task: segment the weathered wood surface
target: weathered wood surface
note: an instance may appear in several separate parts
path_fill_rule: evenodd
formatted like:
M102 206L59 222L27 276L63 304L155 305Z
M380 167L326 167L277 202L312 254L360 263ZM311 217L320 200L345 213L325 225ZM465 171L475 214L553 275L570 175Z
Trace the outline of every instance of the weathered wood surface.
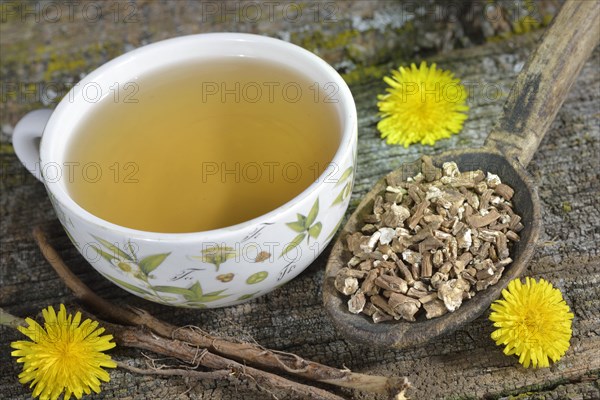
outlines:
M176 309L148 303L113 286L88 266L70 243L53 214L44 189L18 162L8 141L11 128L25 111L40 106L42 98L6 98L8 82L67 82L127 48L171 36L210 30L244 30L298 40L297 32L304 32L297 22L283 21L237 24L230 22L202 21L199 5L184 13L179 2L157 3L139 2L138 24L111 24L106 20L95 25L85 21L57 24L9 20L0 26L2 87L0 213L0 306L19 316L33 315L45 306L62 302L74 305L73 298L41 256L30 234L32 226L40 224L49 232L54 245L77 274L100 295L118 303L142 306L158 317L180 325L193 324L215 334L255 341L265 346L291 352L333 366L368 373L409 376L414 388L409 394L415 399L500 398L511 395L540 399L592 399L600 397L600 251L600 121L600 53L598 49L586 65L528 168L539 184L544 230L526 274L537 278L544 277L561 289L575 314L571 349L558 364L543 370L524 370L513 357L505 357L489 338L492 328L486 315L431 344L400 351L375 350L347 342L332 326L322 307L320 286L329 249L298 278L271 294L240 306L206 311ZM513 37L496 43L435 54L420 45L421 53L413 54L397 43L406 37L403 31L388 32L366 24L377 19L370 2L339 3L338 24L320 24L324 37L332 37L358 25L356 37L344 39L363 48L351 61L368 72L349 75L359 114L359 154L353 205L366 193L374 181L402 163L423 154L482 144L501 108L515 75L535 44L536 34ZM392 65L420 59L426 55L467 82L472 89L470 118L461 134L430 147L414 146L408 149L387 146L377 137L375 96L385 88L381 81L367 75L378 75ZM190 382L183 379L143 376L112 370L110 383L103 385L103 394L89 398L141 399L168 398L195 399L264 399L270 394L251 385L234 386L227 382ZM10 356L9 342L19 339L19 333L0 326L0 392L3 398L28 398L30 391L18 383L19 367ZM341 38L333 45L322 42L320 53L342 71L347 51L339 50ZM136 350L116 349L112 353L116 359L143 363L144 357ZM347 391L338 393L344 397L364 399L372 397ZM374 47L385 50L386 56L367 55ZM503 97L495 98L500 87ZM302 25L316 24L309 19ZM282 399L286 393L275 393Z

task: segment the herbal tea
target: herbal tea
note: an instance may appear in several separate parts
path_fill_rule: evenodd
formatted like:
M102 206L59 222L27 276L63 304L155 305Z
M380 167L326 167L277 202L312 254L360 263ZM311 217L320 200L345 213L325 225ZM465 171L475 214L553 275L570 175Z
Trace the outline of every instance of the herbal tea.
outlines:
M82 207L94 215L118 225L146 231L170 233L195 232L230 226L262 215L289 201L313 183L332 160L340 141L340 120L335 108L335 88L312 82L298 72L281 66L241 57L235 57L173 68L140 78L101 100L96 111L85 119L75 134L64 160L80 167L66 184L71 197Z

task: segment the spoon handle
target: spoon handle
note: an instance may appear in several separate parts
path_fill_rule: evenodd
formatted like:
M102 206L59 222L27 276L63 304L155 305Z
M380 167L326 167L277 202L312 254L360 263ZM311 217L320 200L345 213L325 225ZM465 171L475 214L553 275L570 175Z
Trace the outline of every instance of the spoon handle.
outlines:
M600 1L590 0L567 0L544 35L541 43L532 55L518 76L504 106L503 113L485 142L486 146L495 147L503 152L508 159L516 158L523 166L527 166L565 99L568 92L584 64L600 40Z

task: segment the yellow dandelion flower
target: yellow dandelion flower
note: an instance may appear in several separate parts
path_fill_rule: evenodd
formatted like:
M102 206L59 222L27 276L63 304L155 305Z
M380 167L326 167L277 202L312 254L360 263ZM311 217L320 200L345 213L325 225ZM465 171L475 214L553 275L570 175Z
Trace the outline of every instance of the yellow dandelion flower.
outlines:
M377 125L382 137L390 144L401 144L407 147L411 144L418 143L425 145L433 145L437 140L448 138L453 134L460 132L467 117L466 112L469 108L466 104L467 93L459 79L455 79L451 72L436 69L436 63L428 67L423 61L418 69L414 63L408 68L401 67L397 70L392 70L392 77L384 77L384 81L390 86L386 94L378 96L378 103L381 119Z
M17 349L10 354L18 358L16 362L23 363L23 370L19 375L19 381L23 384L31 382L30 387L34 387L33 396L42 399L56 399L65 391L64 400L69 399L73 395L79 400L84 393L100 392L100 381L109 382L110 376L102 367L115 369L116 363L102 351L115 347L112 335L101 335L105 328L98 328L98 322L87 319L81 323L81 313L77 312L74 316L66 312L65 306L61 304L57 315L52 305L43 311L44 328L31 318L26 319L27 327L21 326L17 329L32 340L11 342L11 347Z
M491 306L492 312L489 318L498 329L493 332L491 336L497 345L505 345L504 354L519 356L519 361L526 369L530 366L537 367L549 367L549 358L555 363L563 356L569 347L572 333L571 327L573 316L560 291L543 279L538 282L527 277L524 284L518 279L511 281L508 286L502 293L504 299L495 301Z

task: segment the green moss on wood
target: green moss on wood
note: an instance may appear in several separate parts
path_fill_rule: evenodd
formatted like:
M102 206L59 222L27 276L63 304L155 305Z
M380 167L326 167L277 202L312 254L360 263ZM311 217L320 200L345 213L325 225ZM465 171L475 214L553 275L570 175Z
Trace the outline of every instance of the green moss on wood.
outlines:
M113 58L117 57L123 53L123 47L122 43L114 42L106 42L104 43L93 43L83 48L72 51L68 51L58 50L50 45L43 45L35 47L33 50L23 44L14 46L1 63L3 75L10 75L12 71L16 71L24 66L33 65L45 65L41 80L47 82L57 78L70 77L74 77L78 79L80 74L88 72L98 67ZM4 79L11 78L5 76Z
M373 66L367 66L365 67L359 66L353 70L346 73L340 74L348 85L354 85L373 80L381 79L391 71L387 65L375 65Z
M0 142L0 154L14 154L14 148L12 144L10 143L4 143Z
M321 31L313 31L309 33L303 32L301 33L295 32L291 34L291 42L295 43L304 48L313 51L321 49L329 49L341 48L349 44L351 40L359 35L358 30L351 30L343 31L336 35L333 35L329 37L324 35Z
M86 60L81 57L81 54L74 55L68 54L52 54L50 57L43 76L43 81L50 81L56 75L66 74L71 75L84 71L87 66Z

